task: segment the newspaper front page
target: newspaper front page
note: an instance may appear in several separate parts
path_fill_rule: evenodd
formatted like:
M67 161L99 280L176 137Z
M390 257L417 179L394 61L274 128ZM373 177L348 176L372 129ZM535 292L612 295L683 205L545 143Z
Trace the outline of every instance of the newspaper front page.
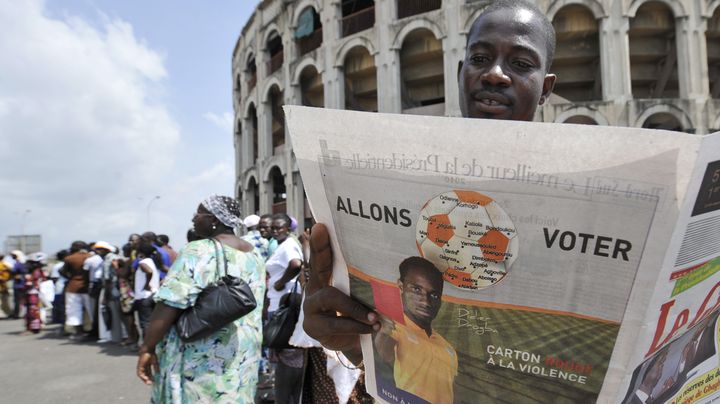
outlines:
M719 253L711 251L691 263L705 265L665 292L662 276L678 271L665 270L672 246L680 245L682 221L686 191L701 182L693 173L699 170L704 137L638 129L410 116L286 107L289 131L313 214L330 229L336 258L334 284L382 315L382 331L362 338L368 390L383 403L560 402L634 402L634 393L648 376L681 391L683 385L676 376L670 383L670 370L653 365L658 351L667 352L663 363L672 363L683 341L705 337L716 343L716 315L703 317L694 327L684 323L673 333L663 328L660 340L654 341L659 309L672 296L683 298L682 290L693 289L686 300L702 303L693 290L706 285L718 263L707 258ZM670 390L649 393L645 402L667 398ZM713 313L719 292L715 294L706 309ZM712 196L698 211L714 209ZM701 337L691 337L702 327Z

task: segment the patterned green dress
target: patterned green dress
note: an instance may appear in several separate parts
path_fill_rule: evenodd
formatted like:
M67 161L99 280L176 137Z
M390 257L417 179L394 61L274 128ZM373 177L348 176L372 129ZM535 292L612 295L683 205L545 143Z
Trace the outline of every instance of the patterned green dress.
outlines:
M254 311L208 337L191 343L182 343L173 326L156 348L160 369L154 380L151 403L253 403L261 355L262 329L261 314L265 285L265 273L264 264L257 252L245 253L224 245L224 251L228 261L228 272L248 282L259 305ZM155 296L155 301L180 309L192 306L201 290L218 279L215 244L210 240L199 240L188 244L181 252ZM222 256L220 256L220 267L222 272Z

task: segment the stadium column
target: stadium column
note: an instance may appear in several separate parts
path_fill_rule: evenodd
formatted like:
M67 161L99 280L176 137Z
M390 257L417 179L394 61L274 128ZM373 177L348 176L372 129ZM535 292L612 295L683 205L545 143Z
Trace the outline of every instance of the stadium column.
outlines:
M445 116L461 116L458 97L459 95L457 77L457 70L458 62L464 58L465 44L465 36L468 34L461 35L462 28L459 21L462 21L459 2L449 2L443 8L444 12L445 26L447 27L447 31L442 39L443 53L444 77Z
M603 100L615 102L617 110L623 110L627 102L632 99L632 93L630 69L630 59L628 33L629 25L629 19L622 9L622 2L613 2L610 17L606 16L600 19L600 51ZM631 122L612 122L617 125L629 125Z
M390 30L390 25L397 15L396 8L396 0L377 0L375 3L375 28L377 41L376 46L376 50L378 53L374 55L377 75L377 90L378 112L401 113L401 99L399 55L399 49L393 49L392 43L394 36Z
M242 118L242 138L239 153L241 172L243 172L249 167L255 164L253 160L253 142L254 130L252 122L252 117L248 117L244 116L245 111L240 111L240 115Z
M707 28L707 20L698 12L694 12L686 17L676 19L676 36L678 56L678 76L680 92L680 98L692 100L694 104L691 110L691 119L695 127L695 134L708 134L708 127L704 112L706 104L709 98L709 83L707 67L707 52L705 35Z
M339 1L326 2L326 6L321 10L321 15L323 30L323 44L324 58L319 58L324 64L322 75L325 108L338 109L344 109L344 90L343 75L341 71L343 65L343 61L337 61L335 52L340 36L340 24L337 22L342 20L342 14Z
M270 212L272 208L273 189L271 180L267 176L266 169L268 161L272 156L272 118L270 102L266 94L259 93L258 97L261 101L258 108L258 145L259 143L258 158L256 164L259 177L259 196L260 204L259 208L261 212Z

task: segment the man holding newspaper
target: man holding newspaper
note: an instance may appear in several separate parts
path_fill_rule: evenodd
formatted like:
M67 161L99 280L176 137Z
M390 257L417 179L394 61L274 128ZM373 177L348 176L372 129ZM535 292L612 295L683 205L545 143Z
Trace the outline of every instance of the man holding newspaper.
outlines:
M468 36L465 58L459 65L458 78L461 111L464 117L532 121L537 106L546 102L553 88L557 76L547 73L553 58L555 44L554 30L549 20L535 5L522 0L508 1L502 0L491 3L475 21ZM306 289L305 314L304 326L307 333L330 349L341 350L355 363L360 363L362 358L359 335L382 331L379 315L330 285L332 270L332 253L328 232L323 224L313 226L311 241L311 279Z

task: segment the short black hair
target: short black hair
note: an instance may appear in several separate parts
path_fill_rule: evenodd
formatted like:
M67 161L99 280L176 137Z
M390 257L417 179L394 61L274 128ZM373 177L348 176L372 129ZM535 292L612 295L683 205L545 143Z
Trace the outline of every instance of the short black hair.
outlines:
M467 36L466 41L466 49L472 35L476 22L485 15L491 12L502 10L509 10L526 9L530 11L539 18L546 44L546 51L547 57L545 69L548 72L553 62L556 44L556 37L554 28L551 21L547 17L545 13L535 4L527 0L495 0L487 5L473 23Z
M273 215L271 214L264 214L260 216L260 220L267 219L269 218L272 219Z
M443 279L441 271L431 262L424 258L416 256L411 256L402 261L399 266L400 280L404 282L404 280L408 273L412 269L419 269L432 278L431 281L438 281L441 286L443 283Z
M59 250L56 254L56 257L57 261L62 261L69 255L69 251L66 249L61 249L63 250Z
M167 235L163 234L159 234L158 236L157 234L157 241L161 243L162 245L166 245L169 244L169 238Z
M71 244L70 251L71 253L75 253L80 251L83 250L87 251L89 248L88 244L83 241L75 241Z
M283 220L286 224L288 228L290 227L291 223L292 222L290 217L287 214L283 213L277 213L272 215L272 220Z
M144 242L140 244L138 248L138 252L144 255L145 257L150 258L156 253L156 249L155 248L152 244L145 242Z

